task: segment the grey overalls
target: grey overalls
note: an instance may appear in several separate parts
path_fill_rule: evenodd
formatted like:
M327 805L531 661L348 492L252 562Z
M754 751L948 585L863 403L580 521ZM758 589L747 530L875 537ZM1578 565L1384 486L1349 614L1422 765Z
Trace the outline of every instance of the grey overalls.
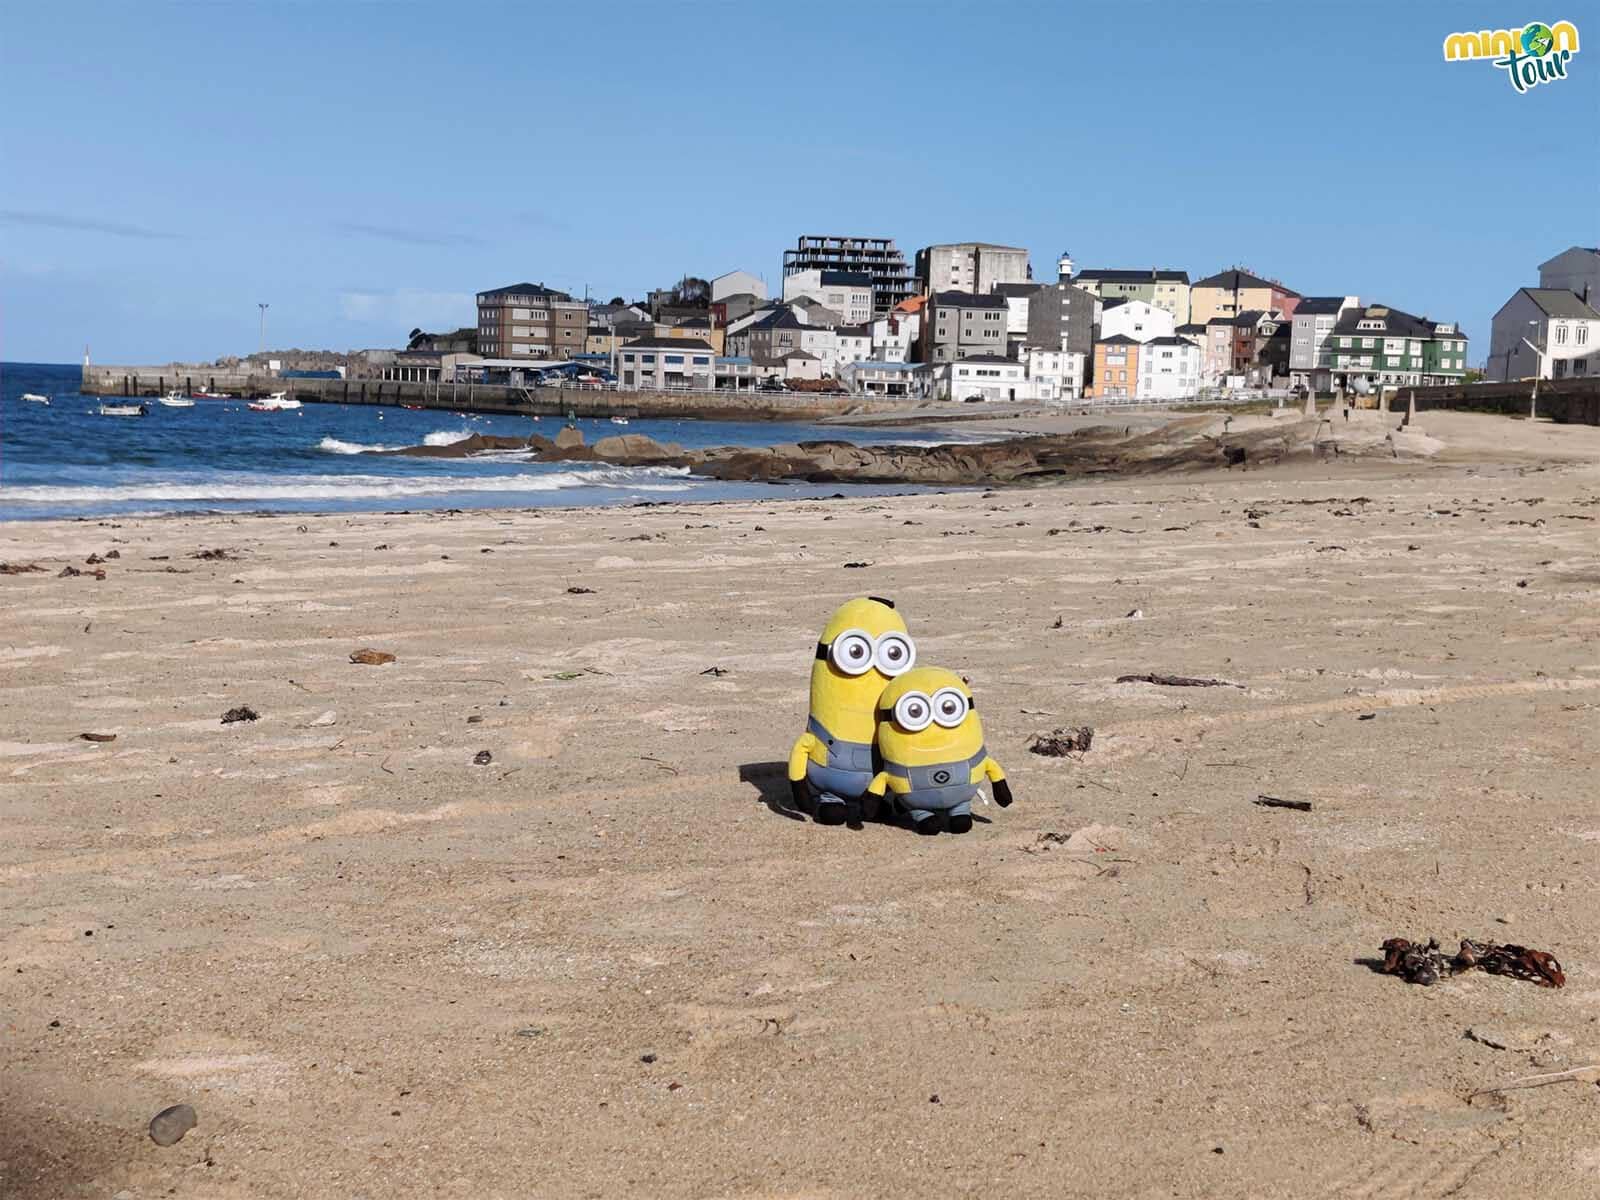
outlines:
M847 741L835 738L815 717L808 717L807 729L827 747L827 766L821 766L808 757L806 764L806 779L819 795L851 800L862 798L875 773L872 744Z
M977 786L971 782L972 772L988 758L988 750L982 746L970 759L957 762L925 765L910 767L887 760L882 763L885 774L910 782L910 791L905 794L889 788L885 794L919 822L935 812L946 811L953 816L970 815L971 802L978 794Z

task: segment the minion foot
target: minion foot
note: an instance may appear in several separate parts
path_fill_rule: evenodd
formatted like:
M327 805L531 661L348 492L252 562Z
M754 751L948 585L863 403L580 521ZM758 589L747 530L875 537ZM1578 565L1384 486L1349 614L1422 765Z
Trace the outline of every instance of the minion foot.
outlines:
M953 834L963 834L968 832L972 829L973 820L970 813L952 814L949 818L948 824L949 832Z
M844 800L834 796L823 795L817 797L814 817L817 824L832 826L845 824L849 817L848 806Z
M911 809L910 814L915 831L920 835L931 836L939 833L944 823L940 815L932 812Z

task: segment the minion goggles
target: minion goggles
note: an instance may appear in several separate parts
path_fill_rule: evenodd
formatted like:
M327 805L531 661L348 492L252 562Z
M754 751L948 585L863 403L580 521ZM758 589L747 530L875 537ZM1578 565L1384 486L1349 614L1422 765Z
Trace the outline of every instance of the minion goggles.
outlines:
M911 691L900 696L891 709L887 708L879 709L880 713L892 717L896 724L909 732L915 733L924 730L934 723L948 729L959 728L969 711L975 710L975 701L955 687L946 687L937 690L931 697L919 691Z
M896 631L887 632L874 638L861 629L847 629L838 634L831 642L819 642L816 649L816 658L830 663L844 674L852 676L864 675L875 666L885 675L892 678L910 670L916 659L915 645L907 635Z

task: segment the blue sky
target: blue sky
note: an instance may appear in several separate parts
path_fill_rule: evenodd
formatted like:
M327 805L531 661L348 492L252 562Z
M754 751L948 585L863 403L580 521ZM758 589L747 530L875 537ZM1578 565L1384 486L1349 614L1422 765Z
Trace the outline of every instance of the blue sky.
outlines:
M1572 244L1600 245L1600 14L1588 4L1546 11L1516 4L1020 3L603 3L572 9L550 3L24 3L4 0L0 63L0 359L61 361L152 362L254 350L259 301L269 301L268 345L343 349L396 344L412 328L471 323L473 291L526 279L605 298L739 267L778 277L782 251L799 233L890 235L907 251L934 241L985 240L1028 246L1040 276L1069 248L1080 266L1180 266L1196 277L1239 263L1309 294L1351 293L1465 325L1482 357L1490 316L1517 286L1537 282L1537 262ZM1447 32L1571 18L1585 40L1567 79L1520 94L1488 63L1444 63L1439 47Z

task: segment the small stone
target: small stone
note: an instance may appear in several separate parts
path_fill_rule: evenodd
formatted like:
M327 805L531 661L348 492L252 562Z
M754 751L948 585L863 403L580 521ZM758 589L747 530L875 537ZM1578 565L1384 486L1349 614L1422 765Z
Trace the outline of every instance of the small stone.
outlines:
M246 705L242 705L226 711L221 717L221 724L227 724L241 722L253 722L259 719L259 714L253 709Z
M483 721L482 715L475 714L467 717L466 722L470 724L477 724Z
M177 1104L161 1111L149 1122L149 1135L156 1144L162 1146L170 1146L181 1140L188 1131L197 1125L198 1119L195 1109L187 1104Z
M654 1064L657 1060L657 1056L653 1053L646 1053L640 1057L640 1062L647 1064Z
M49 1028L61 1028L61 1023L59 1019L54 1019L49 1022Z
M327 710L309 722L310 727L326 727L335 724L336 720L336 710Z
M934 1104L940 1104L941 1100L939 1094L936 1093L929 1096L929 1103Z
M474 757L473 761L475 765L489 765L492 761L492 755L490 751L486 750L480 750Z
M391 653L370 648L363 648L354 652L348 657L351 664L370 665L383 665L396 661L396 656Z

